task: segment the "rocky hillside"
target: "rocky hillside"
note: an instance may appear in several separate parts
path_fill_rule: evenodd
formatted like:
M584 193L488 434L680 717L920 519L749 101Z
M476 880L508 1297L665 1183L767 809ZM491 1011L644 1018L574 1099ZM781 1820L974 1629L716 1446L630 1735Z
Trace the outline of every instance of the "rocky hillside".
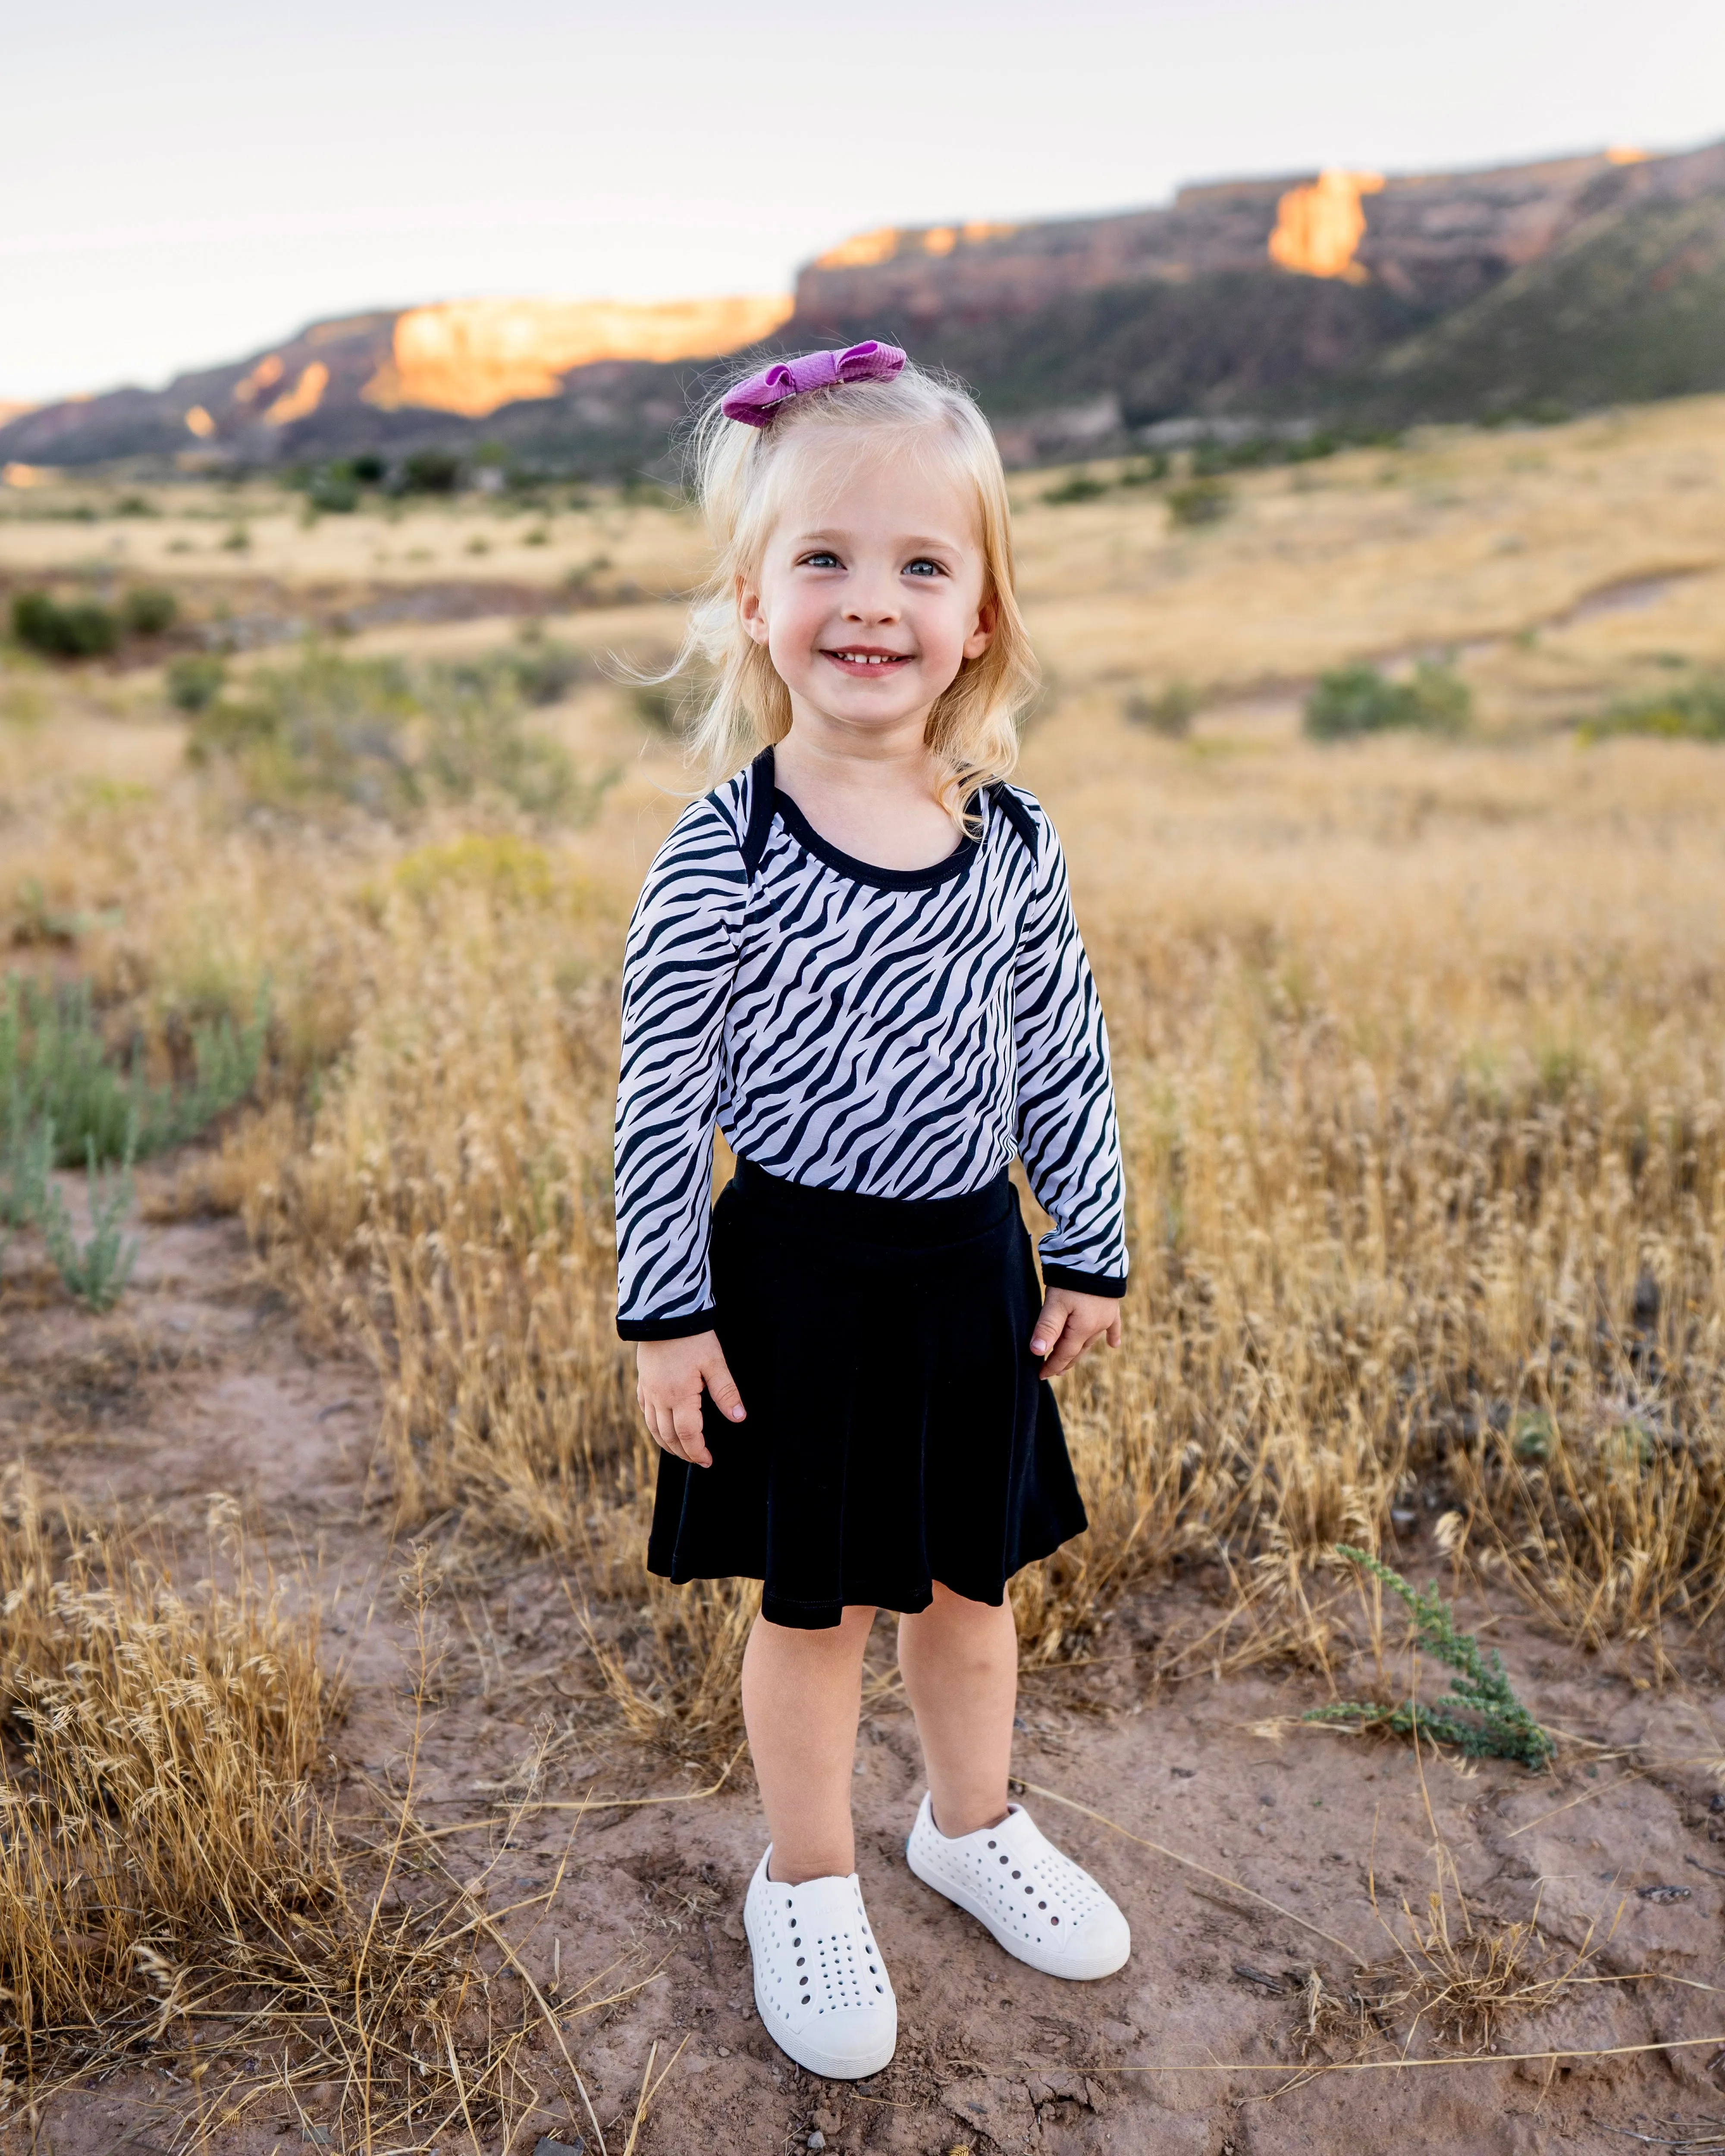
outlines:
M1420 420L1531 414L1725 388L1725 144L1669 157L1615 151L1474 172L1388 177L1345 171L1186 187L1166 207L1101 218L880 230L847 240L801 272L793 301L741 299L654 308L520 301L471 301L316 324L282 346L147 391L133 389L44 407L0 424L0 462L59 465L148 454L253 464L496 444L519 461L604 474L660 463L706 361L738 352L886 335L973 382L1016 462L1124 447L1171 423L1398 426Z

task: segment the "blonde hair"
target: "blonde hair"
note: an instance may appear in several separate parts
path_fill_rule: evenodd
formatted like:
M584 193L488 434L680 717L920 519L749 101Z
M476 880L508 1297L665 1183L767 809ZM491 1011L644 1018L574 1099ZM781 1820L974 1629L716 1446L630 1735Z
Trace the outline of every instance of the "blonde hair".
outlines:
M804 393L784 402L763 429L725 418L716 396L697 420L688 443L695 490L716 545L713 565L692 606L684 644L665 679L690 670L713 684L689 732L691 756L724 776L790 731L791 697L766 648L747 632L738 608L738 583L752 583L802 460L798 450L845 444L857 460L888 435L896 450L945 470L973 491L984 564L983 603L995 608L995 628L982 655L966 661L931 709L924 738L942 769L942 802L961 825L978 790L1009 775L1017 762L1019 719L1040 679L1015 592L1009 503L999 450L982 412L958 384L907 362L897 377Z

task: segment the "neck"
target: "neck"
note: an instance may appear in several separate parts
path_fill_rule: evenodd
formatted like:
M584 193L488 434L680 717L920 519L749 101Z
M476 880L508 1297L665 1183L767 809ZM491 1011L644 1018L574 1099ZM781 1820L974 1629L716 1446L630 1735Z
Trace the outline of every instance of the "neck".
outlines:
M885 727L853 728L802 706L793 699L792 731L775 746L775 769L793 795L798 785L822 789L834 787L882 794L914 793L922 799L938 799L942 772L924 737L927 713L920 712Z

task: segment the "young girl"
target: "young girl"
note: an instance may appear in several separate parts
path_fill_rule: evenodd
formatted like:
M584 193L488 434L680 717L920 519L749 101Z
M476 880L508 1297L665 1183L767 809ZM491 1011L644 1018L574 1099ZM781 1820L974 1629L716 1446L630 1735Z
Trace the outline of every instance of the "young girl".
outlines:
M1007 1580L1086 1527L1050 1386L1094 1342L1117 1345L1126 1271L1122 1173L1105 1029L1052 824L1032 796L1005 783L1034 669L1014 595L1007 490L994 439L969 398L882 344L804 356L737 385L696 436L701 494L720 550L690 638L717 679L698 743L738 774L685 812L652 865L628 937L616 1156L620 1333L639 1342L639 1400L661 1452L649 1565L673 1581L742 1576L765 1583L742 1676L745 1719L770 1836L744 1911L762 2022L791 2059L826 2077L873 2074L895 2051L897 2006L855 1873L850 1796L864 1649L877 1607L899 1612L898 1652L929 1779L906 1851L914 1874L979 1920L1005 1950L1050 1975L1098 1979L1125 1963L1130 1935L1120 1910L1007 1796L1018 1656ZM1056 1228L1042 1243L1042 1294L1007 1165L1018 1152ZM715 1122L737 1152L736 1173L709 1214Z

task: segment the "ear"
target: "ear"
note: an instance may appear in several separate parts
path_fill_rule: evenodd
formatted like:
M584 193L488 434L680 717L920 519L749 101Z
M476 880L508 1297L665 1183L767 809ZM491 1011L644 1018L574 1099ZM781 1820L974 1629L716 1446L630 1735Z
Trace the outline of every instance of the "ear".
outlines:
M974 626L966 639L962 649L966 660L974 660L982 655L992 640L998 625L999 609L998 599L991 594L983 601L978 608Z
M759 644L767 644L769 637L769 627L763 611L760 593L740 572L734 580L739 617L748 635Z

